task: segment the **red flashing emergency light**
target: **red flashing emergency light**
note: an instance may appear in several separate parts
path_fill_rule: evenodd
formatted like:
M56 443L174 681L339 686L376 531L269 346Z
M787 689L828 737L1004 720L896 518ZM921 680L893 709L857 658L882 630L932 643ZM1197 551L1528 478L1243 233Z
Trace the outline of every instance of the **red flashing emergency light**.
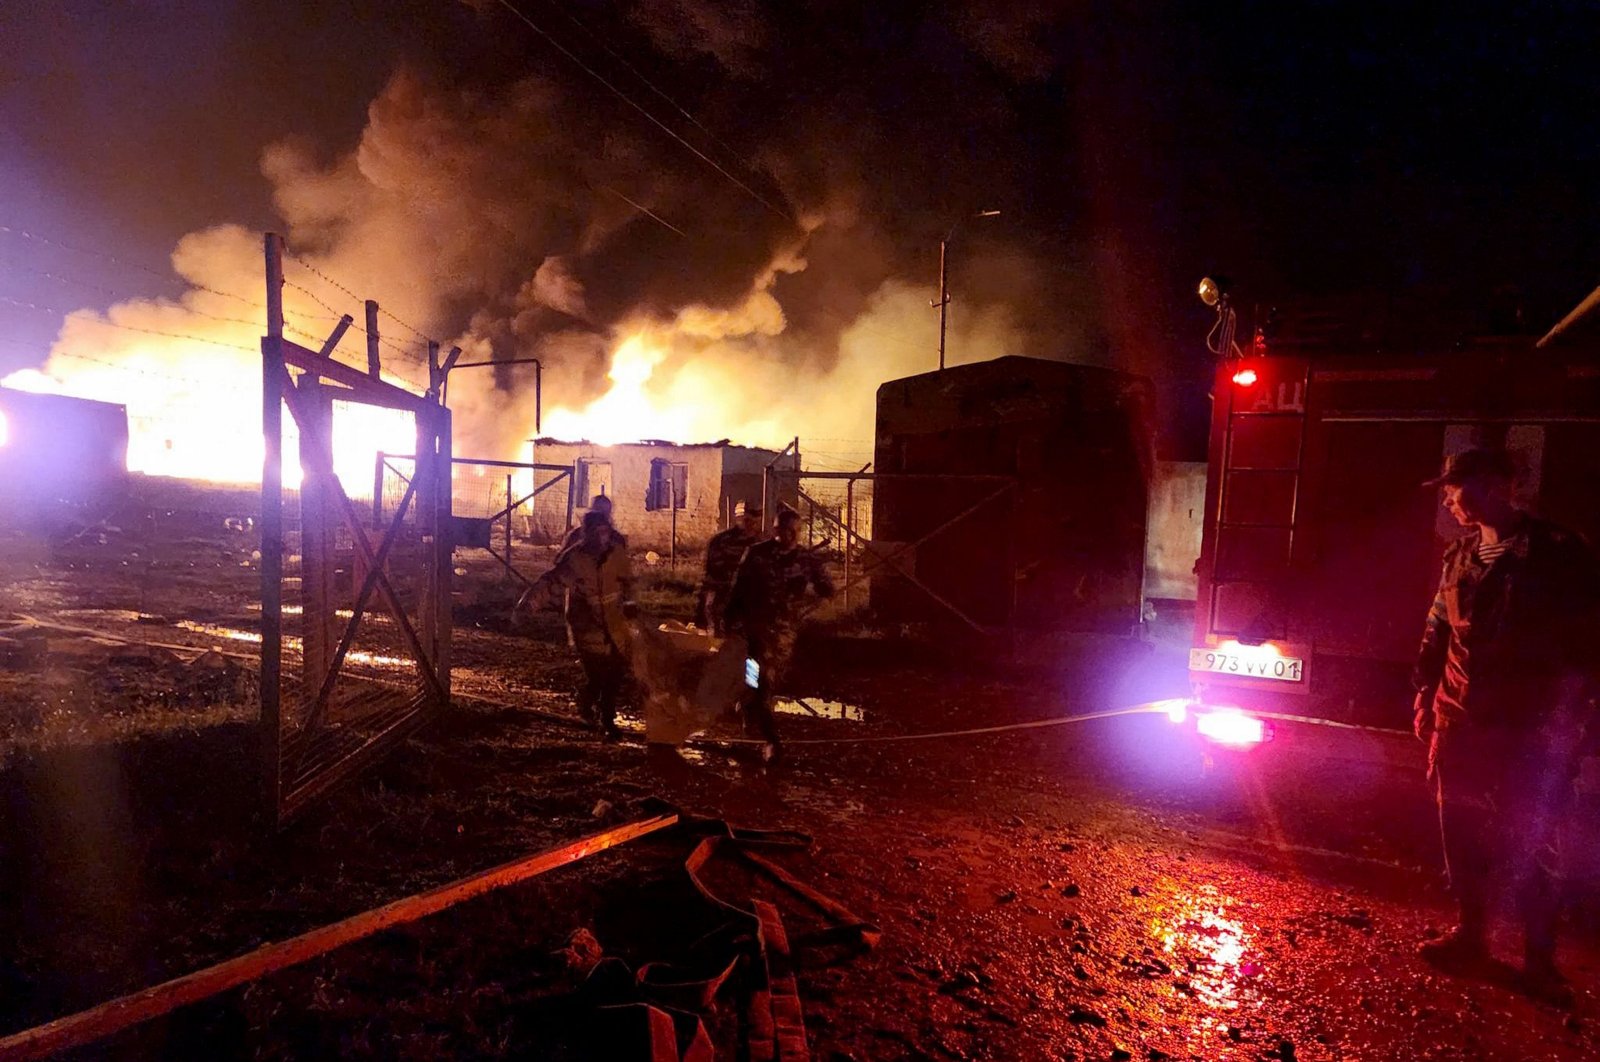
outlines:
M1258 373L1252 368L1245 367L1235 371L1232 377L1234 383L1242 387L1249 387L1255 384L1258 379Z
M1181 725L1192 718L1196 734L1213 743L1239 749L1251 748L1268 740L1270 733L1264 721L1246 713L1237 707L1224 705L1213 706L1189 699L1175 699L1153 703L1149 709L1165 715L1171 723Z
M1266 738L1265 724L1260 720L1235 709L1217 709L1212 711L1198 714L1196 718L1196 729L1199 734L1219 744L1242 748L1261 744Z

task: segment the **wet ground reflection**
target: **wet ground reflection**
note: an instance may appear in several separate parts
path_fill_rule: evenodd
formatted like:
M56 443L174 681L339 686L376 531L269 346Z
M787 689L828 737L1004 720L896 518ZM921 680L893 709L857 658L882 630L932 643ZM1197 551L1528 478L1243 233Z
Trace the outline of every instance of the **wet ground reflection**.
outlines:
M1248 991L1245 982L1259 972L1259 965L1249 959L1252 936L1241 921L1227 916L1231 900L1207 885L1196 893L1182 892L1175 893L1166 908L1152 923L1152 932L1164 951L1174 959L1173 968L1188 970L1187 983L1195 998L1220 1010L1237 1009Z
M783 714L837 721L858 722L866 722L865 710L859 706L835 701L821 700L813 698L801 699L778 699L774 701L774 711Z
M262 643L262 634L218 625L185 620L180 620L173 625L177 628L195 633L236 641L257 644ZM395 668L406 668L414 666L411 659L351 649L345 658L348 663ZM297 652L301 647L301 638L286 635L283 639L284 649Z

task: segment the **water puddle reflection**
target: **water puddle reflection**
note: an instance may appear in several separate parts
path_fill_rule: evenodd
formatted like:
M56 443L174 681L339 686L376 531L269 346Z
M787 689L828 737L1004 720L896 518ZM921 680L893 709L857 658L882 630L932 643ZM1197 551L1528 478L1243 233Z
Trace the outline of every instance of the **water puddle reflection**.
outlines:
M1197 999L1219 1010L1237 1010L1248 988L1245 982L1259 972L1259 965L1248 960L1252 936L1241 921L1228 916L1229 900L1207 885L1197 893L1180 892L1174 895L1166 911L1156 917L1152 924L1152 932L1164 951L1174 959L1173 968L1188 970L1187 982Z
M262 633L187 620L179 620L173 625L179 629L232 641L259 644L263 641ZM347 663L389 668L411 668L415 664L410 658L394 656L352 649L345 654ZM301 650L302 642L299 637L287 635L283 638L283 648L296 652Z
M780 698L774 701L774 710L779 713L809 718L861 723L866 721L866 712L861 706L834 701L813 698L785 699Z

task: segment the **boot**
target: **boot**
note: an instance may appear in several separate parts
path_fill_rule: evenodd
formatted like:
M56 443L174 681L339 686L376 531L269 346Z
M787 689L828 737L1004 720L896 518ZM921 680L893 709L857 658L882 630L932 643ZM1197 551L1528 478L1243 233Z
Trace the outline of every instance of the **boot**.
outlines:
M1555 963L1553 952L1530 948L1526 953L1524 968L1520 981L1523 989L1529 996L1562 1009L1571 1009L1575 1000L1570 985Z
M1440 938L1423 943L1418 949L1419 956L1431 965L1446 971L1461 971L1484 967L1492 960L1485 931L1479 926L1465 921Z

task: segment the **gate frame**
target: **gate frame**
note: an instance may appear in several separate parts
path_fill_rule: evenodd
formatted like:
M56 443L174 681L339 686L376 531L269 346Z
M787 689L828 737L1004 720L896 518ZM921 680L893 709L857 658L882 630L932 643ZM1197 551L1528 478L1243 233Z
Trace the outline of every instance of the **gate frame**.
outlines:
M343 317L319 353L284 338L282 238L269 232L265 238L268 334L262 338L264 455L261 514L261 705L263 789L277 826L283 826L339 783L377 760L403 738L448 708L450 701L451 578L450 491L438 486L447 481L451 450L451 412L436 400L438 368L432 370L435 386L422 397L381 380L371 359L367 373L332 360L331 353L352 319ZM328 704L372 594L378 593L403 636L421 686L400 707L383 715L378 729L310 775L286 780L285 759L314 751L314 740L330 733L323 727ZM375 550L355 507L332 469L332 412L334 400L375 405L413 414L421 460L394 519ZM300 687L309 707L304 726L291 736L283 734L283 646L282 601L283 547L282 436L284 405L300 432L303 624ZM391 546L399 536L407 508L416 499L427 574L416 628L411 622L385 568ZM332 596L334 531L341 522L351 534L362 579L350 616L336 642L331 637L337 626ZM368 301L367 322L373 323L376 305ZM303 372L298 384L290 375L291 366ZM369 359L375 333L369 330Z
M872 573L864 562L861 573L852 578L848 573L849 546L852 539L870 553L872 542L844 523L799 485L805 479L845 480L852 503L854 483L860 480L891 480L987 482L999 485L998 489L926 532L922 536L887 553L875 555L875 567L885 566L923 591L934 601L980 634L995 636L996 629L982 625L898 562L899 558L1018 488L1016 477L996 474L888 473L866 471L822 471L782 470L768 467L766 479L793 480L797 495L826 520L845 534L846 578L839 592L847 594L851 588L870 578ZM1015 560L1013 555L1010 603L1004 635L1013 638L1015 631Z
M451 465L471 465L512 469L529 469L536 477L539 470L557 473L519 499L514 499L509 472L507 478L507 505L485 519L491 525L503 518L506 522L504 557L491 546L484 547L508 572L530 588L533 582L515 568L511 560L512 513L561 482L566 481L565 532L571 532L574 508L575 466L464 457L451 457ZM372 510L372 527L382 527L383 507L383 481L385 468L410 484L410 480L389 461L415 461L414 455L396 455L379 451L375 456Z

